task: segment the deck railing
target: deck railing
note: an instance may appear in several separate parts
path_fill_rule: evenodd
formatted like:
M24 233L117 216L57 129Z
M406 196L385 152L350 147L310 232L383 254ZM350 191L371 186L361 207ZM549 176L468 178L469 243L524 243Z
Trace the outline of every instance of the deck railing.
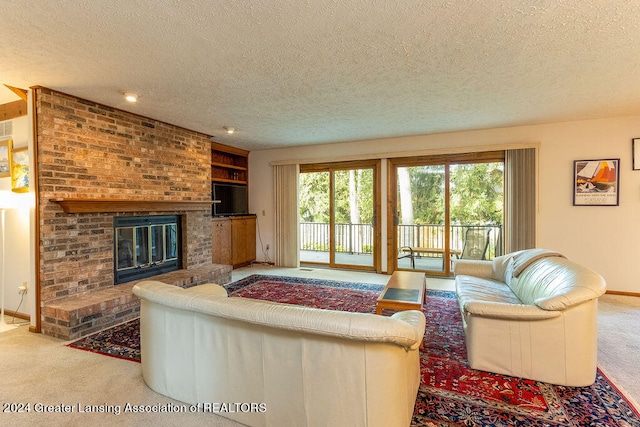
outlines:
M408 246L412 247L433 248L444 248L444 225L422 224L398 225L398 237L399 247ZM450 226L450 250L459 252L463 249L466 231L470 228L484 228L489 230L489 242L485 256L488 259L492 259L498 256L502 255L502 224L486 224L484 225L454 225ZM438 256L435 253L431 256Z
M351 254L371 254L373 247L373 226L369 224L359 224L337 223L335 227L336 251ZM398 246L444 248L444 226L431 224L398 225ZM461 251L463 247L466 230L471 227L483 227L491 230L489 234L489 244L486 255L487 260L502 255L502 224L491 224L489 225L451 225L450 230L450 245L452 250ZM328 252L330 246L329 241L330 223L300 223L301 250L312 251Z
M370 224L357 224L337 223L335 226L336 251L339 252L353 254L371 254L373 249L373 226ZM330 247L330 224L326 223L300 223L301 249L307 251L313 251L328 252Z

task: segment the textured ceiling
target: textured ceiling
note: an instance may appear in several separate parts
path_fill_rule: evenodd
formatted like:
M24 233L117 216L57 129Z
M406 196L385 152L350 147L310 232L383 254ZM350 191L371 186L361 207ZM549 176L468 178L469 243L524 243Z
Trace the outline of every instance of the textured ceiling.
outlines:
M616 0L509 0L394 1L384 0L153 0L48 0L26 1L0 0L0 83L24 88L40 85L215 136L217 141L253 150L305 144L345 141L640 114L640 1ZM140 93L138 104L127 104L121 97L124 90ZM222 127L233 126L238 132L228 137Z

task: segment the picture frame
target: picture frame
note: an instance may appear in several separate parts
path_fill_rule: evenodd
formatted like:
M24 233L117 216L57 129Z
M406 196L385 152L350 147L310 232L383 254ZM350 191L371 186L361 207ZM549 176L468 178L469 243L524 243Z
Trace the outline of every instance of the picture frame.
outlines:
M20 193L27 192L29 191L29 156L28 147L17 149L12 151L11 161L12 163L11 169L12 185L12 191Z
M640 170L640 138L636 138L632 139L632 169L635 170Z
M11 176L11 163L12 143L12 139L7 139L0 141L0 178L5 177Z
M574 160L574 177L573 206L619 206L619 200L620 158L616 159L608 159Z

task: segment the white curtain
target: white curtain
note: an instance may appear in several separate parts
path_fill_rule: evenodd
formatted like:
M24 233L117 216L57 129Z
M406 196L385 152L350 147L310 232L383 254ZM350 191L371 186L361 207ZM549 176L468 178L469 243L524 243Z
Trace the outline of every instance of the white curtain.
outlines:
M504 229L505 243L505 252L509 253L519 250L532 248L536 247L536 238L537 190L536 185L537 177L536 168L537 148L524 149L506 150L505 155L505 225Z
M275 217L276 221L275 232L275 265L283 267L299 267L299 239L298 200L298 187L299 165L296 164L292 165L276 165L274 173L275 179L274 189L275 199Z

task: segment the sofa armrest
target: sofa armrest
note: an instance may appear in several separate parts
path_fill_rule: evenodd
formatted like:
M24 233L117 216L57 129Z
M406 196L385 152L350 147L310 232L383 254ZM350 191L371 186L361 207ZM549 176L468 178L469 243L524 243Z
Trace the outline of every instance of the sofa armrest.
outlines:
M411 350L415 350L418 349L423 341L425 332L426 324L426 319L423 313L417 310L407 310L394 313L391 317L405 322L412 326L415 332L416 332L416 336L421 337L421 339L410 347Z
M207 298L227 298L227 290L216 284L209 284L184 288L153 280L144 280L136 283L132 289L132 293L138 298L181 309L188 309L191 305L192 301L202 297Z
M464 313L477 316L500 319L519 320L544 320L561 316L561 312L555 311L544 310L534 305L515 304L495 302L468 302L463 305Z
M454 273L456 276L461 275L465 275L489 279L493 278L493 265L492 261L474 260L454 260Z

